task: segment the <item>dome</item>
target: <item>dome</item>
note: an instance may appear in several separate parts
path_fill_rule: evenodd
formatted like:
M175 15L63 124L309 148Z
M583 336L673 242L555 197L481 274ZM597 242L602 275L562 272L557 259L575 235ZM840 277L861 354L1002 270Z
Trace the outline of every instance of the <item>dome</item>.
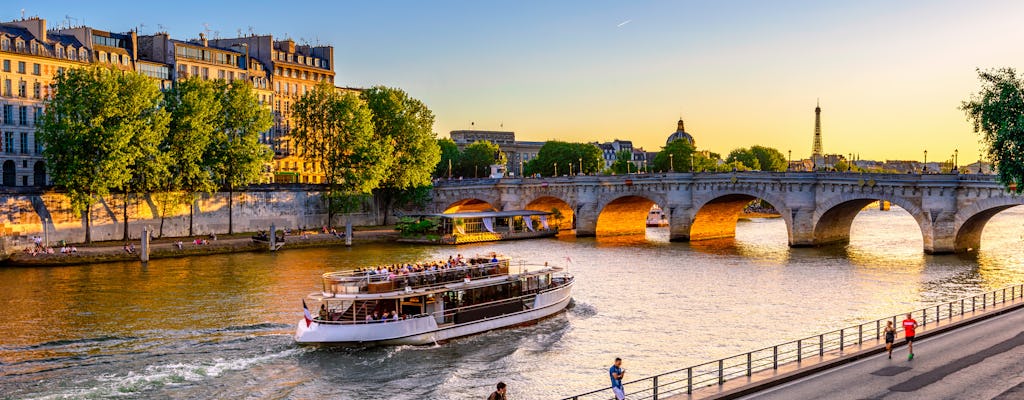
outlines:
M696 147L695 142L693 136L685 131L684 127L684 123L682 119L680 119L677 125L677 129L675 132L671 133L666 142L666 145L676 140L685 140L692 146Z

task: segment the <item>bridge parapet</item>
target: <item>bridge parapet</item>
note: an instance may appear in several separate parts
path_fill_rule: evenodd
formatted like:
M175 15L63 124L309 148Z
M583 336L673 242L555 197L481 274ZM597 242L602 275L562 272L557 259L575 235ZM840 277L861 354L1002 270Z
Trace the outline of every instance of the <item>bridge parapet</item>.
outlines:
M775 208L785 222L790 246L815 246L847 242L853 218L869 203L882 200L899 206L912 215L921 228L925 251L931 253L960 252L979 248L981 229L991 216L1010 207L1024 204L1024 198L1008 192L992 175L942 174L885 174L822 172L726 172L722 173L666 173L607 176L563 176L559 177L443 180L435 183L432 208L439 213L470 198L498 209L515 209L551 207L570 212L577 236L585 236L642 232L642 223L651 205L660 205L669 219L671 241L685 241L734 236L736 220L745 205L755 199L763 199Z

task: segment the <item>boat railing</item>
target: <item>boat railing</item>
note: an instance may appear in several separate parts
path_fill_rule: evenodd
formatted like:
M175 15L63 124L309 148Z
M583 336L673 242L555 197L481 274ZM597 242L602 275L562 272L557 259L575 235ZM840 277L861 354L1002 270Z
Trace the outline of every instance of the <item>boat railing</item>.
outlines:
M498 261L480 264L475 264L447 266L433 270L418 272L397 274L390 271L386 273L364 272L355 272L351 271L324 273L323 278L323 294L328 297L341 294L376 293L385 293L405 288L409 290L437 286L462 281L466 279L479 279L510 274L510 263L507 259ZM515 273L523 273L521 269Z
M481 309L487 307L491 307L519 302L530 302L539 295L548 292L560 289L573 281L573 275L566 273L561 276L554 278L546 287L537 289L525 290L518 296L506 299L502 299L481 303L456 307L432 312L413 315L401 316L397 319L392 318L376 319L348 320L324 320L318 317L314 317L314 321L321 324L330 325L357 325L391 323L413 319L429 317L436 318L441 317L443 322L453 322L456 314Z

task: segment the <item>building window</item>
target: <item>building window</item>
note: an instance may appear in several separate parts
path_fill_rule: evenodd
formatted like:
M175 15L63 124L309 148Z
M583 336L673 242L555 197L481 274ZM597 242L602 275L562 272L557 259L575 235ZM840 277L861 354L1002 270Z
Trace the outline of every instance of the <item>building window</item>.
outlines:
M77 53L73 46L69 46L68 49L68 59L73 60L77 60Z
M201 71L201 75L204 80L210 79L209 78L209 68L205 67L203 67Z
M33 98L38 99L42 98L41 97L41 83L36 81L33 85Z
M5 51L10 51L10 40L6 38L3 38L0 42L0 50Z
M199 77L199 67L197 66L192 66L191 69L191 75L197 77Z
M79 58L81 61L88 62L89 60L89 55L88 51L84 48L80 48L82 49L79 49Z
M3 71L6 72L11 72L11 61L9 60L3 60Z
M24 41L17 39L16 42L16 51L19 52L24 52L25 50L24 45Z
M19 84L18 97L24 98L27 97L27 82L25 81L19 81Z
M41 73L41 68L40 64L36 63L34 63L33 66L33 74L36 75L40 75Z
M57 74L58 76L63 75L64 71L64 67L57 67Z
M108 63L108 57L106 53L101 51L99 52L98 53L98 62L104 63Z
M14 136L13 132L5 132L4 137L4 149L7 153L14 154Z
M218 70L218 79L224 80L226 77L225 71L223 70Z
M20 106L19 109L19 124L23 126L27 126L28 124L28 107L26 106Z
M18 62L18 68L17 72L23 74L26 72L26 63L24 62Z
M56 48L55 49L56 57L59 58L64 58L64 49L62 46L58 45L54 47Z
M21 132L20 135L21 142L20 145L21 153L24 154L28 154L28 133L26 132Z
M13 125L14 123L13 119L14 117L13 105L4 105L4 124L9 125Z
M30 49L31 47L31 53L34 54L38 54L38 42L37 44L34 40L31 44Z
M43 109L42 107L35 107L34 112L33 118L34 120L34 125L38 125L42 117Z

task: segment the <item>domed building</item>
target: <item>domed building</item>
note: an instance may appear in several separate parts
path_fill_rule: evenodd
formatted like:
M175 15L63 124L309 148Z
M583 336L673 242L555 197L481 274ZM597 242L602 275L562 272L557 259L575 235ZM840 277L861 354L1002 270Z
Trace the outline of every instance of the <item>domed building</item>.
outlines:
M691 146L696 147L695 141L692 135L686 132L684 128L684 121L680 118L677 124L677 130L671 134L666 141L666 145L676 140L686 140Z

